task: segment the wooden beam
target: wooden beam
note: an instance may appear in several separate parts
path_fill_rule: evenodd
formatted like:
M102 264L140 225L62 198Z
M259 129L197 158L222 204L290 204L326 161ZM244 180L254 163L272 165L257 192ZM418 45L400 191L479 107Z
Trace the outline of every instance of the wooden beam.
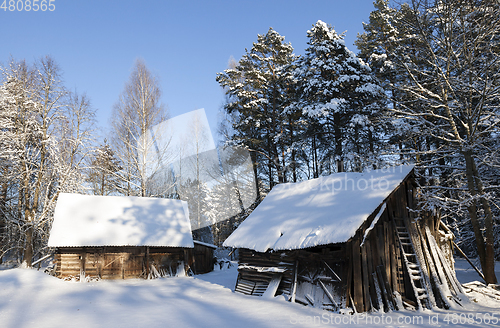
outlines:
M85 281L85 266L86 254L85 249L83 249L80 254L80 277L79 277L81 282L84 281Z
M397 276L397 255L395 239L395 234L396 232L394 223L388 225L393 229L389 229L390 243L390 265L392 290L395 291L399 290L398 289Z
M392 310L392 303L390 302L384 281L383 272L383 267L384 266L380 265L376 267L376 274L378 281L378 285L380 289L382 300L387 311Z
M371 300L369 291L370 291L369 275L368 268L367 258L366 243L361 249L362 270L363 280L363 286L364 308L365 313L371 309Z
M319 284L329 299L336 308L337 309L339 308L338 304L336 302L333 297L324 284L321 280L318 280Z
M149 257L149 246L146 246L145 253L145 258L146 274L146 279L150 278L149 277L150 272Z
M384 234L383 238L384 242L384 263L385 275L387 279L391 279L391 274L390 261L391 263L390 256L391 258L390 249L390 242L388 222L384 220L383 223Z
M354 238L352 242L352 254L353 276L353 294L354 304L356 308L357 312L363 312L364 305L363 302L363 283L361 265L361 256L359 235L357 234Z
M53 255L52 253L49 254L39 259L34 262L33 262L31 266L33 267L39 263Z
M97 258L97 275L99 279L102 279L102 275L103 267L104 257L103 252L99 252L99 250L96 254Z
M294 303L295 303L296 299L297 281L298 271L298 259L296 259L295 263L294 274L294 278L291 293L291 302Z
M394 296L389 283L388 280L387 276L385 274L385 270L379 266L378 268L377 266L377 271L379 278L380 286L382 287L382 291L387 302L387 305L389 310L393 310L397 309L396 304L394 300Z
M452 242L453 244L459 252L468 262L475 270L481 278L485 281L487 281L486 280L484 276L481 271L477 268L467 256L453 240Z
M366 239L364 247L366 247L367 269L368 276L370 288L369 287L369 291L371 298L371 305L376 308L378 300L377 289L373 278L373 274L375 271L373 263L373 257L371 247L371 239Z
M339 282L343 281L342 280L333 269L329 266L327 262L323 260L324 261L322 261L329 270L334 275L338 281Z
M347 281L345 287L345 298L346 302L345 307L349 309L349 302L351 302L352 309L353 307L354 309L354 304L353 304L351 295L352 275L352 246L351 248L352 241L350 241L346 243L346 257L347 275L346 273Z

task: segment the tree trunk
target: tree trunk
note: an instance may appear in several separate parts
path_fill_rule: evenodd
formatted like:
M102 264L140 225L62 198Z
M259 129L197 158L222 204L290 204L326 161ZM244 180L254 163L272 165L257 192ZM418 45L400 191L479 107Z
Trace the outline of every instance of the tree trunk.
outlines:
M294 144L294 134L292 117L290 115L289 117L289 121L290 141L290 145L288 145L292 148L291 155L291 163L292 175L292 179L294 183L297 182L296 162L296 153Z
M485 265L483 268L483 273L486 279L486 283L490 284L497 284L497 279L495 273L495 263L494 244L493 221L493 217L490 204L488 200L484 196L484 189L482 181L477 170L477 167L473 158L472 159L472 169L478 192L480 196L480 200L485 214L484 233L485 231Z
M257 164L258 166L257 160L257 156L255 151L250 151L250 155L253 169L255 183L256 193L256 197L259 201L261 198L258 179L258 173Z
M2 185L0 197L0 241L1 245L5 245L6 240L5 239L5 234L7 218L6 219L7 203L7 195L8 187L6 182L2 184ZM3 259L1 256L0 259L0 265L3 261ZM7 172L7 168L5 167L3 172Z
M340 127L341 122L341 117L339 113L335 113L334 116L334 126L335 148L335 152L337 167L337 172L344 172L343 153L342 145L343 139L342 133Z
M316 136L317 135L313 134L312 144L312 148L313 154L312 152L313 158L313 178L318 178L319 176L318 161L316 141Z
M478 211L476 200L474 199L468 209L475 236L478 254L485 279L487 284L496 284L497 281L494 269L494 250L493 245L494 241L493 234L493 223L491 209L488 202L485 198L482 183L478 175L476 165L471 151L469 150L463 152L465 158L466 168L466 174L469 191L472 197L479 196L485 215L485 227L486 243L483 235L482 230L477 213Z
M32 259L33 261L33 226L30 224L25 234L26 239L26 243L24 251L23 259L23 263L25 263L25 266L29 268L31 267Z

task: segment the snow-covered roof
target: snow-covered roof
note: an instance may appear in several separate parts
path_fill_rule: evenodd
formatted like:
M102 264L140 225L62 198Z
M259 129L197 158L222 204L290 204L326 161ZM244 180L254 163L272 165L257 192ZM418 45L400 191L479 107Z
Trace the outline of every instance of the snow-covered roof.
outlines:
M212 244L199 241L195 240L193 240L194 244L202 245L213 249L217 249L217 246Z
M360 173L339 173L302 182L281 184L275 186L262 202L224 242L224 246L238 248L246 248L258 251L299 249L335 243L344 242L353 236L360 226L405 178L414 167L411 165Z
M183 247L194 248L187 203L181 200L139 197L111 196L100 196L60 193L56 206L51 232L48 243L49 247L115 246L152 246Z

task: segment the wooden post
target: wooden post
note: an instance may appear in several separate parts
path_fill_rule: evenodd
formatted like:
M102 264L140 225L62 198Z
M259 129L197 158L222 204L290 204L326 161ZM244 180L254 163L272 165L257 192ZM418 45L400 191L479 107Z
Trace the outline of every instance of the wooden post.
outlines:
M146 274L146 280L147 278L148 280L150 271L149 273L150 268L149 261L149 246L146 246L145 253L145 258Z
M295 262L294 275L294 279L291 294L291 302L295 304L297 286L298 267L298 257Z
M363 280L363 284L364 306L364 311L366 312L370 310L371 308L371 303L370 294L369 292L370 288L368 268L367 260L366 243L365 245L361 247L362 270Z
M120 256L120 261L121 275L122 279L125 279L125 265L126 261L124 261L125 254L122 253Z
M353 238L352 245L352 254L353 276L353 293L354 305L356 308L357 312L363 312L363 282L361 268L361 256L359 235L358 234Z
M335 307L337 309L339 308L338 304L336 302L333 297L333 296L321 280L318 280L320 286L323 290L329 299Z
M195 252L194 247L191 251L191 249L184 249L183 254L184 252L184 264L185 262L184 268L186 275L187 275L190 268L193 274L197 274L194 263L194 256Z
M389 231L388 222L384 220L383 224L384 234L383 238L384 242L384 264L385 274L386 278L390 280L391 279L390 260L390 244Z
M97 274L100 280L101 278L102 280L102 274L104 258L103 251L99 251L99 249L96 253L97 259Z
M366 253L367 263L367 270L369 282L370 287L369 292L371 296L371 301L372 307L377 304L377 290L374 283L375 283L373 279L373 273L375 272L372 257L371 242L369 237L365 242Z
M379 285L382 298L382 300L385 306L387 311L392 310L391 305L392 307L392 305L388 297L388 295L384 281L383 272L383 267L384 266L380 265L376 267L376 275L378 279L378 285Z
M381 269L379 269L380 267L381 266L377 267L377 272L379 276L381 288L387 301L387 304L390 310L394 310L394 309L398 310L396 304L394 300L394 296L388 280L388 278L385 274L385 270Z
M395 225L393 224L389 224L389 227L394 227L393 229L389 229L390 245L390 256L391 262L390 260L391 276L392 290L394 291L398 291L397 276L397 254L395 240L395 232L396 234Z
M351 292L352 278L352 269L353 265L352 260L352 248L351 246L352 242L350 241L346 243L346 263L347 269L345 291L345 298L346 302L345 307L348 308L349 306L349 302L353 303L352 302ZM350 305L354 308L354 303Z
M81 252L80 259L80 278L79 276L80 282L86 281L85 280L85 263L86 255L85 248L83 248Z
M370 236L370 245L372 256L371 254L372 269L374 274L372 274L374 281L379 288L380 294L377 295L377 303L380 304L379 300L385 301L383 291L383 287L379 280L379 277L377 271L381 265L382 259L379 252L378 248L381 237L373 232ZM379 310L384 310L384 302ZM373 229L374 232L379 232L381 229ZM377 291L374 292L377 293Z

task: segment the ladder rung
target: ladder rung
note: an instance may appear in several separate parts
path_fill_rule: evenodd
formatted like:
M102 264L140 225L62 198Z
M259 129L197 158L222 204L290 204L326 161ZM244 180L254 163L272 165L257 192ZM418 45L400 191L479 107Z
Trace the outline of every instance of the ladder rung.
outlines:
M405 256L416 256L416 254L414 253L404 253Z

